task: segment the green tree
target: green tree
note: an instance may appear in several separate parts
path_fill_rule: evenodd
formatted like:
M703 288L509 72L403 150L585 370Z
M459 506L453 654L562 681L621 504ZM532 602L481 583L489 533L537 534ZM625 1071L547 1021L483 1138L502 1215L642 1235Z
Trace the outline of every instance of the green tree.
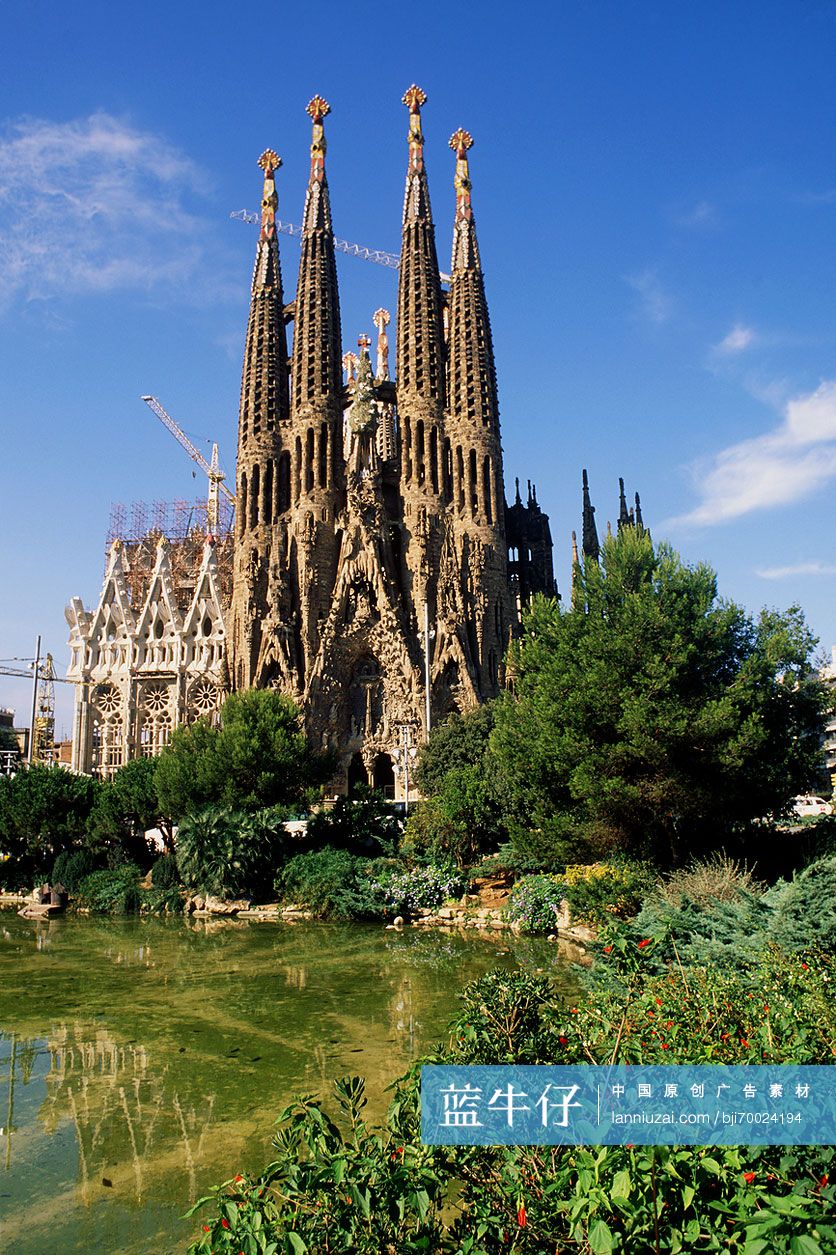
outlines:
M715 574L706 564L688 568L666 544L654 548L646 531L627 529L605 541L600 565L589 562L576 571L572 606L568 610L545 598L536 598L524 619L522 638L512 647L509 659L515 689L498 707L491 748L508 805L508 820L515 845L549 865L619 849L673 863L723 844L757 818L782 811L816 777L829 698L814 669L811 657L816 643L797 607L785 612L765 611L755 620L736 605L718 600Z
M111 861L135 861L144 864L149 856L144 836L146 830L159 827L168 846L172 844L170 821L161 812L156 789L156 762L149 758L136 758L118 769L110 778L99 785L96 800L88 822L88 842L92 848L106 850Z
M463 714L453 714L433 729L429 741L421 748L415 778L427 800L415 809L407 826L407 842L415 849L435 856L451 856L462 867L468 866L496 848L506 835L495 769L489 747L495 719L495 703L490 703Z
M155 782L158 800L162 811L177 820L206 806L220 806L251 811L273 806L299 806L332 774L334 765L331 755L315 753L307 742L297 708L292 701L273 690L249 690L229 697L223 707L218 729L202 720L174 731L170 744L157 759Z
M0 777L0 849L30 875L49 873L58 854L81 844L86 824L95 799L95 783L90 777L77 775L62 768L34 764L10 777Z

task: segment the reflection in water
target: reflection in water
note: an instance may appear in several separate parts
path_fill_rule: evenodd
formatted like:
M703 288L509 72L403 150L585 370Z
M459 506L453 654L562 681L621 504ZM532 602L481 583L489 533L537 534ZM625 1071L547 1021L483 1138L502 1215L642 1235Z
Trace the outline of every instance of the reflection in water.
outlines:
M494 966L554 964L554 950L530 942L457 937L413 931L393 935L377 927L249 924L245 922L72 918L35 923L4 912L0 918L0 1111L3 1171L0 1175L0 1248L27 1255L60 1248L64 1252L172 1253L183 1249L193 1226L179 1217L208 1186L242 1168L260 1168L270 1157L269 1141L275 1116L296 1092L327 1092L332 1079L352 1072L366 1076L372 1119L385 1112L385 1088L442 1033L455 1008L455 989Z

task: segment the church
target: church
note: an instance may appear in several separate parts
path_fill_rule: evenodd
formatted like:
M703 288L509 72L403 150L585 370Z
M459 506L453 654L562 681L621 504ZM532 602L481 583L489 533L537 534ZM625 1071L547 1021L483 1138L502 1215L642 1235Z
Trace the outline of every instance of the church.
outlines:
M532 487L506 504L494 353L472 202L469 160L473 139L463 128L453 133L450 274L440 272L425 162L421 112L427 96L414 85L402 97L408 112L407 158L393 364L390 359L390 311L375 310L376 344L364 333L348 351L343 342L326 154L327 101L316 95L307 106L312 132L295 297L285 292L278 241L277 153L269 148L260 158L263 189L240 397L234 519L206 513L201 523L190 503L155 503L149 522L145 506L135 503L132 524L114 507L103 590L93 611L74 597L66 609L72 655L67 677L76 682L72 769L106 777L136 756L154 756L166 745L173 729L201 717L216 720L228 692L272 686L298 703L313 744L335 750L339 765L329 793L345 793L364 782L402 800L418 747L438 721L495 697L504 684L503 660L525 605L536 592L557 597L549 522ZM583 558L597 561L599 544L587 478L583 471ZM622 482L618 527L642 523L639 502L628 512Z
M368 336L360 336L357 353L344 354L326 156L327 101L316 95L307 107L312 123L310 171L302 221L301 256L295 300L285 299L276 229L278 155L270 149L261 156L264 185L246 345L239 420L233 587L228 640L229 679L233 690L274 685L300 703L313 742L337 750L340 766L334 789L343 793L360 780L400 796L405 758L436 721L496 696L503 682L503 659L522 604L535 592L555 593L549 525L533 494L506 507L492 337L472 205L469 156L473 138L461 128L449 140L455 157L451 273L441 280L425 161L421 111L427 96L415 85L404 94L409 122L393 373L389 356L389 311L377 310L375 361Z

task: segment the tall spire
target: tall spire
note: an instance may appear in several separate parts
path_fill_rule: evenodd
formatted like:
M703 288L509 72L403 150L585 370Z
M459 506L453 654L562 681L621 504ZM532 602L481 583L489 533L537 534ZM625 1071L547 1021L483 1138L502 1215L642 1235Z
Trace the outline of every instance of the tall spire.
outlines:
M631 521L626 501L624 482L623 478L619 477L619 491L620 495L619 506L618 531L620 531L625 527L630 525Z
M328 103L320 96L314 96L306 108L312 120L311 165L302 224L301 256L297 293L293 351L293 404L296 414L309 404L337 399L342 387L340 313L330 203L325 168L326 143L323 122L330 110Z
M261 225L252 280L250 312L245 347L239 421L239 451L243 450L250 438L264 432L276 430L279 422L288 416L289 394L287 364L287 339L283 314L284 298L275 220L278 203L274 175L281 165L281 159L273 149L267 149L257 161L264 174L261 213Z
M582 548L584 557L597 562L600 554L600 548L595 520L595 509L591 503L587 472L585 468L582 473L583 493L583 509Z
M408 159L404 204L398 302L396 363L399 392L407 398L409 393L444 404L444 336L440 280L427 178L423 156L423 138L420 110L428 98L420 87L412 85L403 96L403 102L409 110Z
M636 526L640 531L644 529L639 493L635 492L635 512L634 517Z
M467 153L473 145L473 138L466 130L459 128L450 138L449 145L456 154L457 159L454 183L456 194L456 213L455 217L452 262L451 271L472 269L481 270L480 262L471 202L471 185Z
M448 374L449 406L452 415L472 425L481 426L498 431L498 404L491 330L471 203L471 188L467 154L474 142L469 133L460 127L448 141L456 156L455 186L456 194L450 298L449 370Z

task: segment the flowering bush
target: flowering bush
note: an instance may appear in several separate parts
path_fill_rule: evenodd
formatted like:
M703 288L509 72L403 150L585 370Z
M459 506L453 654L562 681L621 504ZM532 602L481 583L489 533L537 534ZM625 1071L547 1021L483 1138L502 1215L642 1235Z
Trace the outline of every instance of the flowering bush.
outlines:
M214 1203L215 1212L191 1251L318 1253L476 1255L534 1255L568 1249L607 1255L616 1252L732 1251L738 1255L822 1255L836 1248L834 1148L799 1146L432 1147L420 1142L418 1062L396 1087L386 1130L370 1130L359 1117L359 1081L337 1084L347 1136L308 1098L284 1114L276 1162L259 1178L237 1177L195 1206ZM626 981L619 992L595 988L579 1006L563 1006L544 977L494 971L466 988L449 1044L424 1063L565 1063L832 1062L836 1046L826 990L836 975L835 959L822 956L753 955L747 972L673 967L659 976L648 969L656 943L652 936L635 940L622 929L605 940L599 963L619 967Z
M648 864L600 862L596 864L567 866L562 878L565 896L569 905L572 919L587 924L596 924L615 917L624 918L637 914L643 898L656 879L652 869Z
M384 872L372 880L370 887L379 894L385 912L395 914L410 914L420 909L433 909L439 907L449 898L459 898L466 890L466 883L458 869L430 864L399 871Z
M543 933L547 934L555 931L564 893L562 878L552 875L541 874L524 877L517 882L505 907L506 916L513 923L518 923L521 932L531 934Z

